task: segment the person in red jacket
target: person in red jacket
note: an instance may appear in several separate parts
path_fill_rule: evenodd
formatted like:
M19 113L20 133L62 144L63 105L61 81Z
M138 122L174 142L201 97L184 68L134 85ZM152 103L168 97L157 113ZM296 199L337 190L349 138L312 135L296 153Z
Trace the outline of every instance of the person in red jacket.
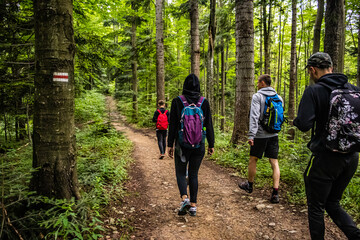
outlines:
M158 103L158 108L155 112L152 121L156 123L156 135L158 140L158 144L160 152L160 156L159 159L163 159L165 156L166 145L167 129L169 124L169 120L170 114L168 110L166 110L165 105L165 101L163 100L159 100Z

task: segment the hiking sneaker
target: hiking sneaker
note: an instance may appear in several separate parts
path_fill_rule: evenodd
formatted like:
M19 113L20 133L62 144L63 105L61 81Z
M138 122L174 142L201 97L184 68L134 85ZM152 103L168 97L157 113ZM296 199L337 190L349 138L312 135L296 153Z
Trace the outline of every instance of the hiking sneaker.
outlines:
M190 202L188 198L185 199L185 200L180 203L180 208L178 212L178 215L185 215L189 209L190 207Z
M162 159L166 156L163 154L161 154L159 158L160 159Z
M196 212L197 210L196 205L195 207L191 207L189 208L189 212L190 216L196 216Z
M270 202L275 204L278 203L279 203L279 195L277 194L272 194L270 201Z
M252 193L253 189L249 184L248 181L246 181L244 182L238 183L239 188L244 190L249 193Z

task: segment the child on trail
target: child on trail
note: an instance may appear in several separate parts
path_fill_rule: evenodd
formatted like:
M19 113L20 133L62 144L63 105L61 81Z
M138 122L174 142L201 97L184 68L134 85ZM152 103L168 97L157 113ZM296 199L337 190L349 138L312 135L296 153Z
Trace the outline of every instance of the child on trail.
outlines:
M311 78L316 83L306 88L304 92L298 108L298 114L293 123L298 129L304 132L308 131L312 128L312 137L307 147L313 152L308 165L304 173L305 190L307 198L308 210L308 218L310 233L312 239L324 239L325 226L324 223L324 209L333 221L344 233L348 239L360 239L360 230L352 219L340 205L340 201L345 190L356 171L359 161L359 154L357 149L349 149L349 151L341 152L334 151L328 144L329 139L342 144L342 147L348 147L357 141L349 143L351 133L355 133L359 136L360 125L358 120L359 112L353 112L359 104L359 94L360 88L348 83L348 78L344 74L338 73L332 73L333 67L331 58L328 53L318 52L308 58L306 69ZM330 113L330 106L338 100L332 97L330 102L330 97L334 94L333 90L338 93L349 91L353 92L347 95L349 101L339 101L345 109L337 108L340 114L344 109L347 115L341 117L344 121L337 121L330 124L329 120L332 119ZM344 134L350 134L342 138L328 138L329 129L331 134L338 134L337 129L341 129ZM348 131L344 128L337 128L338 124L351 123L351 126L357 126L355 131ZM338 99L343 100L339 94ZM352 99L356 104L352 105Z
M159 100L158 103L158 108L155 112L152 121L156 123L156 135L158 140L158 144L160 152L160 156L159 159L163 159L165 156L166 145L167 127L168 129L170 115L168 110L165 109L165 101L163 100Z
M250 155L248 167L248 180L238 184L239 188L249 193L253 192L253 185L256 173L257 160L262 158L263 155L269 159L273 172L273 190L270 199L271 203L279 203L279 196L278 192L280 177L280 171L278 161L278 152L279 148L278 141L278 133L271 133L266 131L260 122L264 117L264 112L266 97L269 96L273 96L277 95L280 101L282 106L283 100L270 85L271 85L271 76L266 74L259 76L257 86L259 90L253 95L251 104L248 142L251 147L250 150Z
M203 158L205 154L205 133L208 144L208 154L211 155L214 151L214 132L212 122L211 112L209 103L200 93L200 83L198 78L195 74L191 74L186 77L183 87L182 95L173 99L171 106L170 121L168 141L168 153L172 159L174 155L174 141L175 143L175 168L178 187L180 192L180 196L182 200L178 215L185 215L188 211L191 216L195 216L197 209L196 205L197 201L198 183L198 172ZM190 196L190 201L188 197L186 177L187 165L188 163L188 173Z

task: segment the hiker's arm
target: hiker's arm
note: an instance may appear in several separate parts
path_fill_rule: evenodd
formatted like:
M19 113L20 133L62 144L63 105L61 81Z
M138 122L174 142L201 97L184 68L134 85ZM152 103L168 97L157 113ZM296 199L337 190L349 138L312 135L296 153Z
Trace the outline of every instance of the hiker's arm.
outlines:
M299 105L297 117L294 119L293 124L295 126L300 130L304 132L310 130L313 126L315 119L315 111L316 113L314 96L311 88L309 87L305 89L305 90Z
M175 138L176 137L177 125L177 121L180 121L177 116L177 108L176 99L177 98L173 99L171 106L170 115L169 129L168 136L168 147L173 147Z
M206 137L208 142L209 148L214 148L215 137L214 136L214 130L212 122L212 118L210 106L209 102L206 100L205 100L202 107L204 114L205 117L204 122L204 127L206 127Z
M260 97L262 97L257 94L254 94L252 98L250 111L249 122L249 126L248 139L251 140L255 137L258 130L258 127L260 115Z

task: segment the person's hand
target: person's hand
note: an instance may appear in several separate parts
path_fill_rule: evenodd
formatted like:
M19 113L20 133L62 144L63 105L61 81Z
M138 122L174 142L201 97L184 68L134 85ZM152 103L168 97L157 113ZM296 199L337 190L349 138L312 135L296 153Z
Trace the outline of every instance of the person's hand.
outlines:
M214 152L214 148L208 148L208 155L210 155L211 156Z
M172 147L168 147L168 154L170 158L173 158L174 152L174 148Z
M253 139L249 139L248 142L249 145L252 146L254 145L254 140Z

